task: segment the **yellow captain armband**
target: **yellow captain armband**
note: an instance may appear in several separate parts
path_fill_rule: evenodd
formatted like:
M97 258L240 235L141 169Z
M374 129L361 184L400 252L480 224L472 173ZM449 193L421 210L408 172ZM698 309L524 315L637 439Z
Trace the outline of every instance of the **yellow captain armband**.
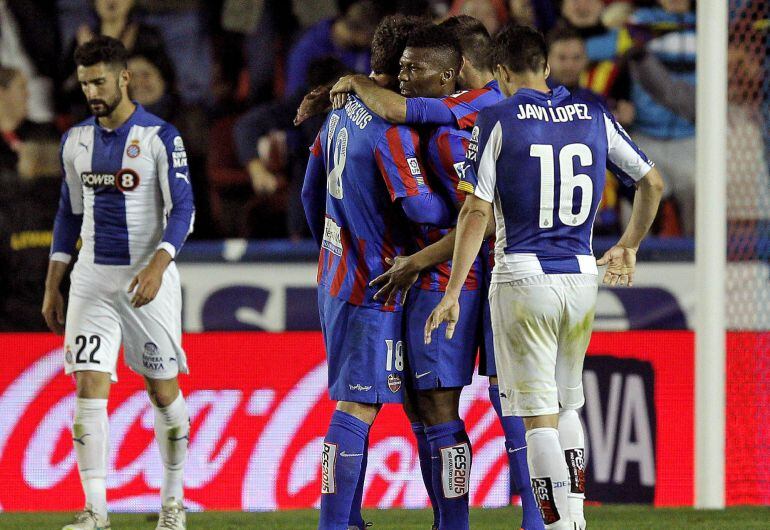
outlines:
M458 181L457 189L464 192L468 193L472 193L471 194L475 192L475 190L474 186L470 183L466 181L460 181L459 183Z

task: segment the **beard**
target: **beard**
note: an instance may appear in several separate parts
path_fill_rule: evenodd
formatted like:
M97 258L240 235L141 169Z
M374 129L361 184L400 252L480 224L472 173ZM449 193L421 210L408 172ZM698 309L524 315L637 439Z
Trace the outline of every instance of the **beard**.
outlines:
M116 96L109 102L102 99L94 99L88 100L89 107L93 115L97 117L105 117L110 115L122 101L122 93L118 90Z

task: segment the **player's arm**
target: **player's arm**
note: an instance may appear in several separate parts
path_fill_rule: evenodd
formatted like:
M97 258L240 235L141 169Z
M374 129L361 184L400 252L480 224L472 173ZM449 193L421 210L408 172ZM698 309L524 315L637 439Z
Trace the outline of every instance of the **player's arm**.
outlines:
M355 92L365 105L382 118L392 123L405 124L422 124L451 125L456 123L455 116L441 100L436 98L406 98L396 92L379 86L371 79L363 75L353 75L343 77L335 84L330 93L334 108L343 108L348 93Z
M62 141L62 153L61 157L63 174L59 204L54 224L52 243L45 285L42 313L49 328L56 334L63 334L65 317L63 297L60 288L75 249L83 221L83 205L82 186L73 167L70 155L66 154L64 148L67 142L67 134Z
M324 176L324 169L320 139L320 131L310 149L310 154L301 193L301 198L309 228L313 238L320 248L322 242L324 225L326 188Z
M605 114L605 123L608 139L608 151L607 156L608 168L625 183L629 185L634 184L637 188L633 204L631 217L627 227L617 244L608 250L596 263L601 266L608 265L603 279L603 284L633 286L633 275L635 270L636 254L641 242L649 230L656 215L664 189L664 183L660 174L644 154L627 135L622 127L615 122L614 118Z
M446 335L450 340L460 313L459 298L463 285L480 249L493 216L493 203L496 184L496 163L500 152L502 129L501 123L483 111L479 115L467 153L465 172L472 172L477 183L474 194L467 197L459 214L450 277L445 294L426 322L424 339L426 344L430 343L432 333L442 322L447 321Z
M158 135L159 141L156 145L155 156L156 169L167 222L162 239L148 265L133 278L128 288L129 293L134 292L130 303L137 308L152 302L161 287L163 273L181 249L188 235L192 232L195 215L194 199L190 180L185 147L178 131L172 125L164 125Z

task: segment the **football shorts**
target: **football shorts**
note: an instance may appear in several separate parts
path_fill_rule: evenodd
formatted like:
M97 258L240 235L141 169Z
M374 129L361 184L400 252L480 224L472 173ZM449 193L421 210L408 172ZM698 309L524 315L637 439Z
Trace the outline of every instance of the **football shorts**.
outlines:
M582 376L583 364L592 329L598 286L598 276L590 274L543 274L511 282L493 283L490 290L490 300L496 364L503 411L504 415L531 416L557 414L560 409L579 409L584 403Z

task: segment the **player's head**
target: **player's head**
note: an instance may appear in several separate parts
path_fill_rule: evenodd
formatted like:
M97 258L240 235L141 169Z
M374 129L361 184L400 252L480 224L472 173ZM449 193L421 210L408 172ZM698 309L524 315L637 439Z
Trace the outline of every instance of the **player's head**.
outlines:
M588 67L588 58L583 37L573 28L565 25L554 28L548 35L548 63L550 67L550 79L569 88L578 87L582 72Z
M77 66L77 77L90 108L93 114L98 117L109 116L122 101L128 98L127 92L130 79L130 74L127 68L128 53L121 41L107 36L98 36L77 47L74 54L74 59Z
M545 79L549 74L549 69L547 61L547 47L543 35L533 27L516 25L508 25L495 37L492 58L494 65L495 76L499 83L504 94L509 97L520 88L534 83L543 84Z
M492 76L493 66L491 59L492 39L483 23L474 17L466 15L461 15L448 18L440 25L452 31L461 50L463 58L463 64L458 79L463 88L469 89L481 87L470 86L468 80L470 73L476 73L485 78Z
M381 86L395 90L397 86L400 66L399 62L410 35L416 29L425 25L427 21L418 17L408 17L401 15L393 15L383 19L377 27L372 40L372 50L371 65L372 71L370 77Z
M452 31L440 25L430 25L415 30L410 36L400 61L399 81L402 95L409 97L439 97L455 92L457 79L462 62L462 54Z
M28 96L27 79L22 71L14 68L0 66L0 115L10 123L19 124L27 117L28 109Z

